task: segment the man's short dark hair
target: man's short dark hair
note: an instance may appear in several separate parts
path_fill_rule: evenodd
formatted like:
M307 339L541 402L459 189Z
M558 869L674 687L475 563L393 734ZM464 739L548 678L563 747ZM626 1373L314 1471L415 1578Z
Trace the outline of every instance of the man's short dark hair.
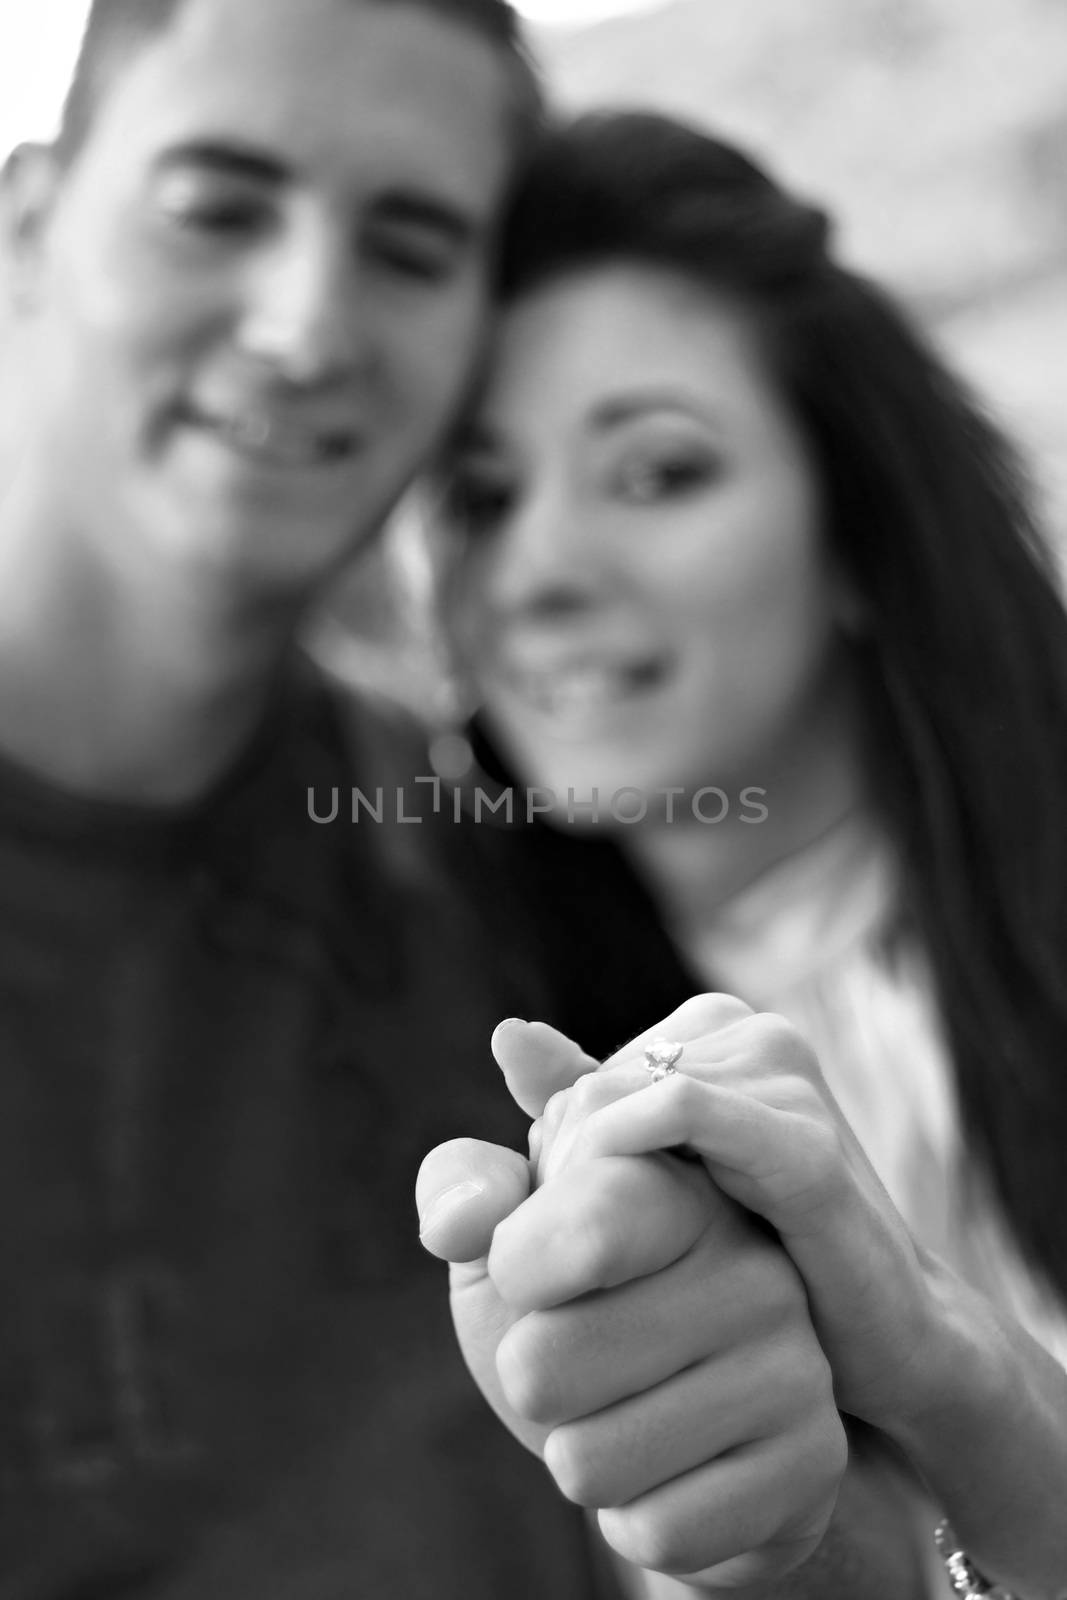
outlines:
M134 54L169 28L185 0L91 0L79 54L64 106L56 149L65 165L74 160L85 143L97 111L113 81ZM533 126L540 117L541 99L536 72L525 50L519 18L509 0L398 0L403 4L435 12L470 28L502 49L514 69L516 121L523 132ZM388 0L360 0L364 3L383 4Z

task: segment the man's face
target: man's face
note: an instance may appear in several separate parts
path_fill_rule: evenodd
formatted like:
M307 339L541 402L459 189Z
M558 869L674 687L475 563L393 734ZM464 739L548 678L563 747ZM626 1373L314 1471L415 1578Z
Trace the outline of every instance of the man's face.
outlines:
M435 443L455 409L478 349L491 227L508 170L508 68L502 54L472 32L415 5L354 0L187 0L170 29L130 59L108 91L88 141L53 197L32 262L34 315L28 329L37 434L64 517L119 563L164 563L188 578L201 571L236 582L242 591L303 594L373 532Z

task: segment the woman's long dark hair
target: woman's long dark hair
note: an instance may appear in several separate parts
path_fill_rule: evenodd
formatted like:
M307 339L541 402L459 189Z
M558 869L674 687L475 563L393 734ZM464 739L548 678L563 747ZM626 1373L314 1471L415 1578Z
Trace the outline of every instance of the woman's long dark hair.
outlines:
M622 260L659 267L741 300L760 331L769 367L807 439L829 511L828 535L863 604L867 629L856 649L868 711L873 785L904 858L908 915L930 957L952 1054L969 1147L991 1178L1027 1257L1067 1294L1067 637L1053 564L1036 530L1015 452L888 297L831 257L826 215L787 194L740 151L677 123L646 114L599 114L555 131L540 148L520 190L505 241L499 292L505 303L558 276Z

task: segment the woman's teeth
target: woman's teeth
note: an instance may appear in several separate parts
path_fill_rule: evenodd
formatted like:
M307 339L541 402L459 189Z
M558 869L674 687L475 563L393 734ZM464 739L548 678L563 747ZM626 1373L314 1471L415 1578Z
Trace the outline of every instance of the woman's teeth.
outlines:
M591 665L562 671L523 674L518 680L519 694L540 714L562 721L575 721L616 707L641 690L651 687L661 674L649 667Z

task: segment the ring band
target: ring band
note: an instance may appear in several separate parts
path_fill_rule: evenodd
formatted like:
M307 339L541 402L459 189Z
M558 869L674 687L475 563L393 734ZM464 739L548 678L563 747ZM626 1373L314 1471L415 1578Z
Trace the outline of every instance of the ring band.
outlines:
M663 1040L654 1040L644 1051L646 1069L653 1083L658 1082L676 1073L676 1064L683 1054L684 1044Z

